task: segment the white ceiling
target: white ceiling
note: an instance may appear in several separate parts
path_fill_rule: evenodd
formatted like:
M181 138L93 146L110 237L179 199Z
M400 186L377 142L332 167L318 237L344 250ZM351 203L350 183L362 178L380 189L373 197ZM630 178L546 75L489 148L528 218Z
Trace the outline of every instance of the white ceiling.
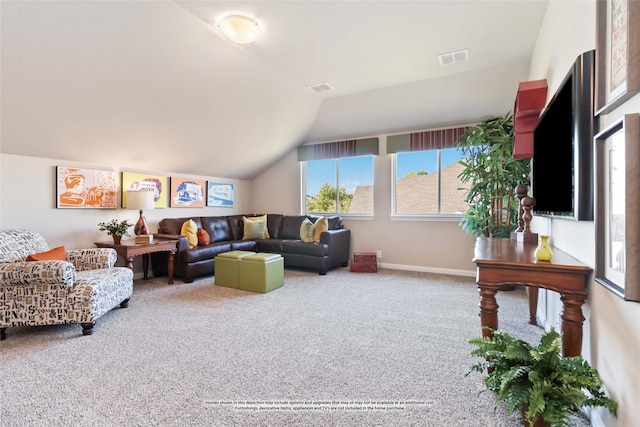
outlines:
M6 153L110 165L128 169L153 170L245 179L252 178L301 143L465 123L489 114L503 114L512 108L518 82L527 79L530 58L548 1L448 1L219 1L129 2L125 1L31 2L1 1L1 152ZM252 45L236 45L223 38L212 23L227 13L243 13L256 18L263 28L263 37ZM438 54L469 48L470 60L445 66L439 65ZM324 81L335 90L316 94L305 87Z

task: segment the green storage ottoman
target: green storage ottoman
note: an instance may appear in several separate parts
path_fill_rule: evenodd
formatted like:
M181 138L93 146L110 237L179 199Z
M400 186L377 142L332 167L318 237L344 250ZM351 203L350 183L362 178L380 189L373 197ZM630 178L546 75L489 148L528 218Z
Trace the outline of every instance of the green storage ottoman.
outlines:
M281 255L272 253L258 253L242 257L240 262L239 279L239 289L254 292L267 293L284 285L284 259Z
M239 264L241 259L247 256L254 255L256 252L235 250L219 254L215 258L214 270L215 285L220 286L239 289Z

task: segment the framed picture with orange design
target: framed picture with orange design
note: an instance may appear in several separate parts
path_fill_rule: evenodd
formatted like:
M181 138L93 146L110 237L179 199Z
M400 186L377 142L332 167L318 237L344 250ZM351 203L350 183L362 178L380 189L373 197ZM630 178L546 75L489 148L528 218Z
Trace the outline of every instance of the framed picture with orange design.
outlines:
M56 208L88 208L111 209L117 208L117 199L116 195L117 187L117 173L113 171L98 170L83 168L59 166L56 169Z

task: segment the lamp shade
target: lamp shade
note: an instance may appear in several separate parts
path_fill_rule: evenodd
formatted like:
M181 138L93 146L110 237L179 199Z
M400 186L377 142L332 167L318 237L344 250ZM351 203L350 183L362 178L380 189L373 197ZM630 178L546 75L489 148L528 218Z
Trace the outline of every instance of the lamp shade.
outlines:
M147 210L154 209L154 193L151 191L126 191L126 208L133 210Z
M223 35L232 41L241 44L251 43L259 37L261 33L261 29L257 22L251 18L241 15L228 15L219 22L218 26Z

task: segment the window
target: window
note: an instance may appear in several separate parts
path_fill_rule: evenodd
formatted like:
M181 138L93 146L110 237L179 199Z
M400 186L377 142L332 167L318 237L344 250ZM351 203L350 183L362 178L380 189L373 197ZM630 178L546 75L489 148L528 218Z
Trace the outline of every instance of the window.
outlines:
M334 159L310 160L302 163L302 181L304 185L305 203L305 213L328 213L351 214L373 214L373 155L366 156L348 157Z
M397 215L463 215L467 210L464 185L458 177L463 168L459 163L464 153L456 148L456 142L465 132L467 128L461 127L391 136L387 138L388 151L392 156L392 169L393 173L392 186L392 214Z

